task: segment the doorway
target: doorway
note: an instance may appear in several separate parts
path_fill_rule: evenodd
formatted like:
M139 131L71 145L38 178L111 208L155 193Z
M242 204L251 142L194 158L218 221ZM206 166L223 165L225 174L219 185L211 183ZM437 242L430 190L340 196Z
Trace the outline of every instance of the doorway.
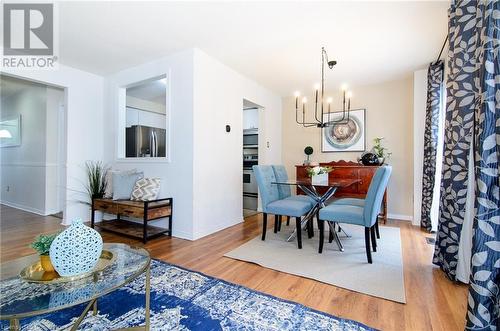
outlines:
M8 206L10 211L14 209L42 216L54 215L62 219L66 201L66 127L65 94L64 89L9 76L4 75L0 76L0 99L1 103L0 122L1 191L0 200L2 207ZM5 217L1 217L5 223Z
M259 122L260 118L259 114L263 108L259 105L245 99L243 99L243 167L243 190L242 194L243 198L243 218L249 217L258 213L258 188L252 167L259 164Z

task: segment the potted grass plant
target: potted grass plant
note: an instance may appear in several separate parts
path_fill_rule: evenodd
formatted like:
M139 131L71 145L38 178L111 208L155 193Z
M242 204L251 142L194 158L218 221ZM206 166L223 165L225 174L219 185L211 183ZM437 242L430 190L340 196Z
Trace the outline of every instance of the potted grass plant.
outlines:
M86 190L91 204L93 199L97 199L105 197L106 188L108 184L107 178L107 174L109 170L109 167L105 165L100 161L87 161L85 164L85 168L87 177ZM96 211L95 218L98 221L102 220L103 213L99 211Z
M48 272L53 272L54 268L51 262L49 254L51 244L54 240L58 234L57 232L53 234L44 235L42 234L37 236L34 241L30 245L30 247L37 251L40 257L40 262L43 269Z

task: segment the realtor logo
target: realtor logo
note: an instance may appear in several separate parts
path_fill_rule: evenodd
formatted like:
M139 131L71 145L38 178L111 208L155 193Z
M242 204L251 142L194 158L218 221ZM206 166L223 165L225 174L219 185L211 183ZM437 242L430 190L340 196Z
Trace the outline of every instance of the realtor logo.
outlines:
M2 68L23 69L55 69L57 65L56 31L54 21L54 3L3 3L3 55L1 63Z
M53 12L53 4L42 4L38 3L34 4L4 4L4 27L4 55L19 55L23 56L38 55L54 55L54 35Z

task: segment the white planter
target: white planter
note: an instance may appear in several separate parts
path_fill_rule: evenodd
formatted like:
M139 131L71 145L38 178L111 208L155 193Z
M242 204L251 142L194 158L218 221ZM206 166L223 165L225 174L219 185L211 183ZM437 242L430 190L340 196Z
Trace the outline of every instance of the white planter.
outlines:
M323 173L325 174L316 175L311 177L311 182L313 185L317 185L328 184L328 173Z

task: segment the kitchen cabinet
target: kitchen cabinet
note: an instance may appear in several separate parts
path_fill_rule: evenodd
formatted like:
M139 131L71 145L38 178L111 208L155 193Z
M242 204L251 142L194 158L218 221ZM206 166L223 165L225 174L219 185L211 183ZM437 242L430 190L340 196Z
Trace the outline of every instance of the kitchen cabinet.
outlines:
M126 127L130 127L136 125L146 126L151 127L157 128L166 129L166 114L155 113L153 112L140 110L136 108L126 107Z
M155 113L146 111L139 111L138 117L139 125L152 127L157 128L166 129L166 115L164 114Z
M245 130L258 128L259 120L259 113L258 115L259 110L256 108L250 108L248 109L244 109L243 112L243 129Z

